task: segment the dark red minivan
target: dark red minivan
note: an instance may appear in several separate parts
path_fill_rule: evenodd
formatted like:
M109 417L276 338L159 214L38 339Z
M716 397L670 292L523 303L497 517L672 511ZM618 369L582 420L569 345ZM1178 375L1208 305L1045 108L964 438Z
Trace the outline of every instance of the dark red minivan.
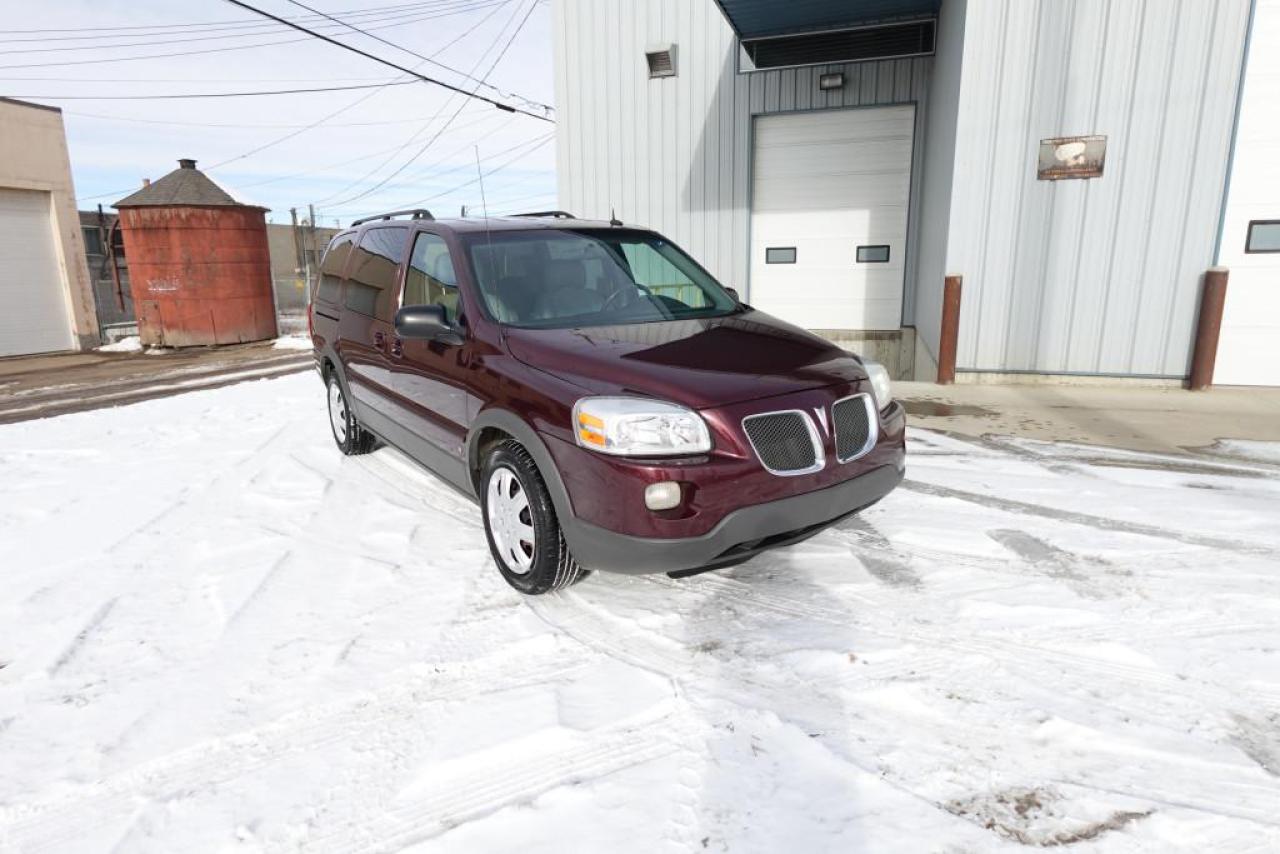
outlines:
M905 468L905 418L883 368L749 306L672 243L655 232L611 222L581 221L561 212L488 219L434 220L427 211L409 211L359 221L331 241L311 309L315 357L326 386L333 436L344 454L368 453L379 440L398 448L480 503L491 552L506 581L525 594L545 593L575 583L591 570L682 575L739 563L766 549L796 543L882 498L900 482Z

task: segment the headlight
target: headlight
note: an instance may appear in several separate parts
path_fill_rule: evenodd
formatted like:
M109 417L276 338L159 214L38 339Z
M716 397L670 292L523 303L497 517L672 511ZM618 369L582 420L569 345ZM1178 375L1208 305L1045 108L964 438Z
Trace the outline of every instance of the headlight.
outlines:
M582 447L608 454L626 456L654 456L703 453L711 449L710 435L705 422L697 413L683 406L650 399L629 397L587 397L578 401L573 408L574 433L578 444Z
M864 359L863 366L866 371L879 409L883 410L893 400L889 374L882 364Z

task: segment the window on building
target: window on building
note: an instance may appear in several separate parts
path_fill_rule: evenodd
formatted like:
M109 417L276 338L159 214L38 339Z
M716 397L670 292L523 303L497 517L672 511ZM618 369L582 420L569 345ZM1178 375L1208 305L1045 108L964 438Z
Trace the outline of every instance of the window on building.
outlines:
M404 259L406 236L406 229L399 227L370 228L362 236L352 258L344 301L345 307L353 311L390 322L398 268Z
M890 245L859 245L856 250L856 263L887 263L890 259Z
M82 227L82 232L86 253L90 255L104 255L103 244L100 230L95 226Z
M792 264L796 263L797 251L795 247L771 247L766 249L766 257L765 259L767 264Z
M415 239L406 276L405 291L402 305L442 305L446 310L446 319L452 323L456 318L458 299L458 288L454 265L446 243L440 236L428 233L419 233Z
M1280 220L1256 220L1249 223L1246 245L1246 253L1280 253Z
M343 269L351 253L355 237L355 233L345 233L335 238L326 251L321 264L321 277L317 290L316 299L320 301L334 304L338 302Z

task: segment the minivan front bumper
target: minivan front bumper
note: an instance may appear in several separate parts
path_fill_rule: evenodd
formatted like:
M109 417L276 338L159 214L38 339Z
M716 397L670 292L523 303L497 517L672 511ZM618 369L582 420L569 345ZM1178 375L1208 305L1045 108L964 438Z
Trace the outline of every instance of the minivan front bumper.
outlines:
M562 520L562 526L574 557L585 567L630 574L710 569L737 564L769 549L793 544L816 534L845 517L878 501L898 485L905 475L901 455L896 464L883 465L829 487L735 510L727 514L711 531L699 536L674 539L644 538L613 532L575 518Z

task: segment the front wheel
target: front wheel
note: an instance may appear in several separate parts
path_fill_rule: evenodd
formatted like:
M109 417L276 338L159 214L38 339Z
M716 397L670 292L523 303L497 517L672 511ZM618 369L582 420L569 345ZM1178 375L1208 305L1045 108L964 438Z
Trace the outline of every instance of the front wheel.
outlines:
M524 447L514 440L508 440L496 446L485 459L481 495L485 529L491 552L503 577L513 587L524 594L537 595L558 590L574 584L589 573L572 556L564 539L550 496L533 460Z

